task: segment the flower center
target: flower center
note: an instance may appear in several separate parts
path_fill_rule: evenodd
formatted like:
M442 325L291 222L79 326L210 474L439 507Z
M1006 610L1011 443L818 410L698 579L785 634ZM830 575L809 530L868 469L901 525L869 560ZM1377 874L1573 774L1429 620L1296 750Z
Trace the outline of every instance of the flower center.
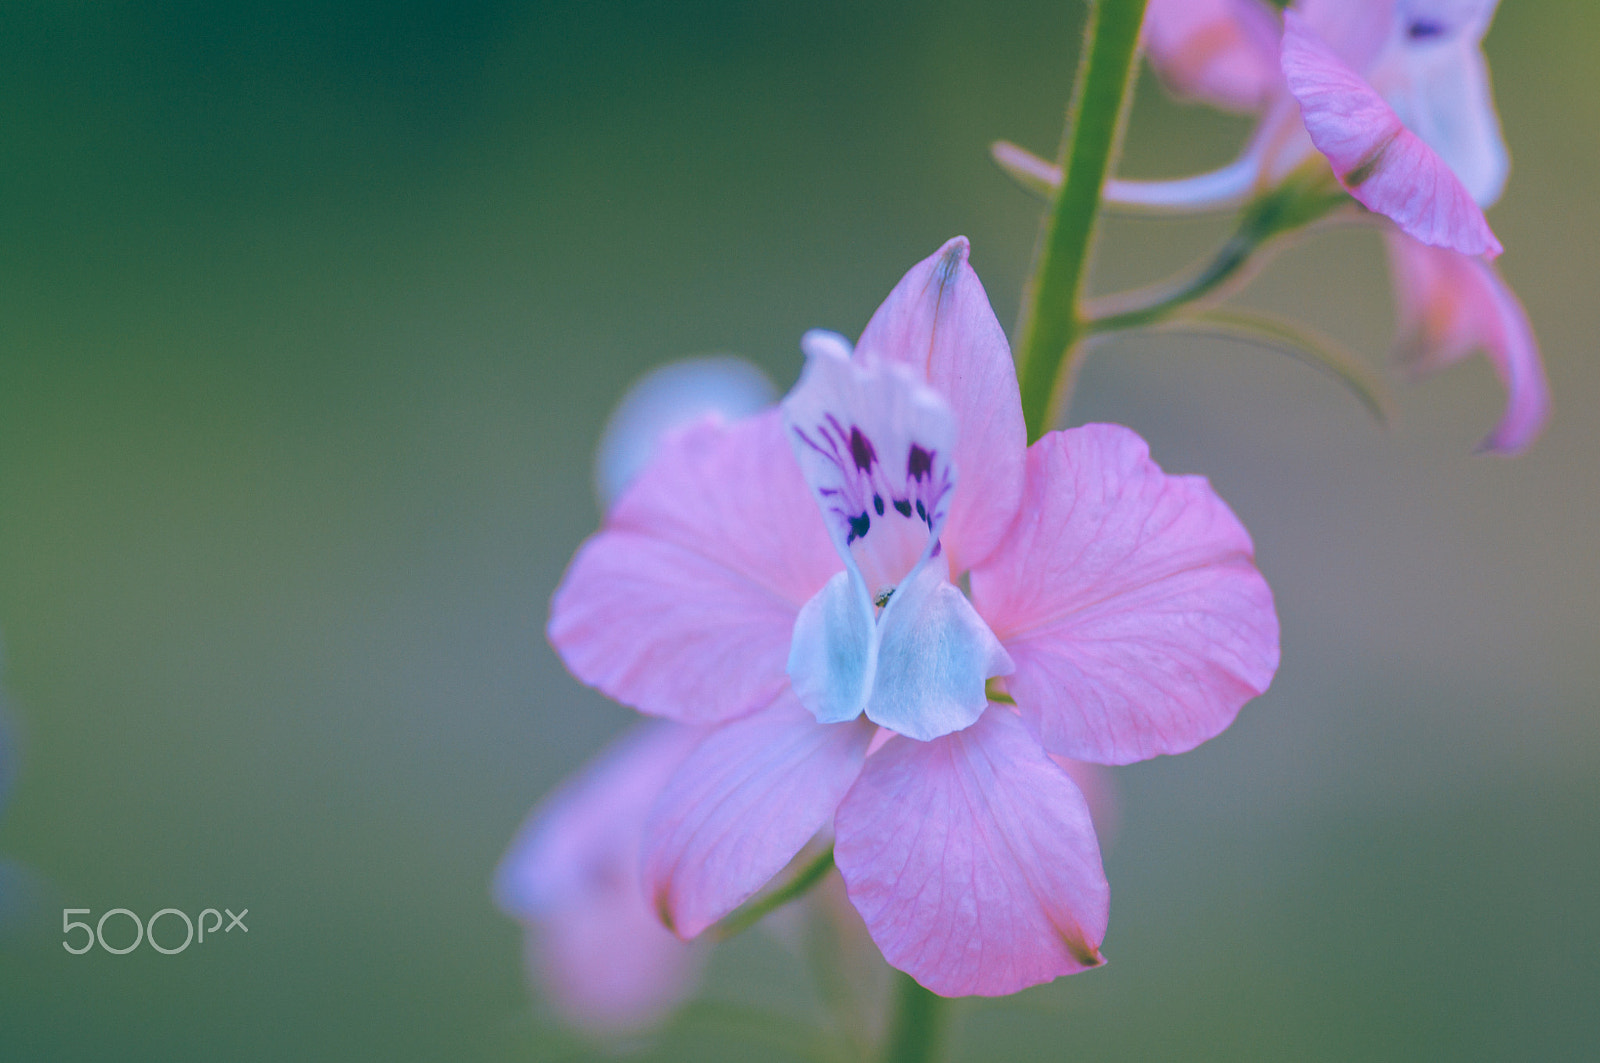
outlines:
M818 499L841 557L859 573L875 606L883 609L902 580L921 562L939 554L938 534L944 523L955 484L955 471L947 457L954 444L954 421L944 402L902 367L888 364L859 365L830 345L817 345L803 382L786 403L789 425L805 475Z
M822 723L844 722L865 713L872 721L913 739L929 740L971 725L986 708L985 679L1011 671L1011 660L951 578L939 543L957 480L952 455L957 424L950 406L905 366L869 357L855 359L842 338L811 332L804 341L808 362L803 378L782 404L794 451L845 566L800 611L793 634L787 672L798 698Z

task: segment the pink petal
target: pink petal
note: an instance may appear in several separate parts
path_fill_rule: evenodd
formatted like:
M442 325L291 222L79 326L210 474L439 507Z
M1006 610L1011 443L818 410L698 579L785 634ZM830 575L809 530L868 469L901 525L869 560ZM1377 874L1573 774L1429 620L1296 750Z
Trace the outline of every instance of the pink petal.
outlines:
M705 421L667 438L657 458L615 504L602 531L580 549L553 599L548 636L575 677L648 714L694 723L726 720L769 703L787 684L785 669L793 625L799 609L841 565L784 436L779 410L730 425Z
M969 246L965 237L956 237L905 275L873 316L857 343L857 356L869 354L914 366L950 404L959 426L953 463L969 477L969 488L956 492L942 542L957 576L987 556L1003 534L1020 499L1026 436L1015 369L1006 337L994 315L980 281L967 262Z
M1404 125L1389 106L1367 82L1348 68L1293 10L1287 12L1281 64L1290 90L1300 103L1305 126L1314 144L1329 160L1338 179L1363 205L1394 220L1401 229L1427 244L1471 254L1498 255L1502 249L1470 193L1438 155Z
M1143 30L1147 54L1152 66L1172 93L1229 110L1253 112L1263 108L1279 85L1278 44L1280 34L1277 12L1261 0L1149 0Z
M636 729L614 744L537 808L522 825L495 874L494 893L497 905L527 926L529 969L542 991L568 1021L595 1033L626 1033L650 1025L694 991L703 950L683 943L663 927L648 904L638 875L644 818L664 785L702 734L694 729L658 722Z
M1111 847L1120 829L1120 803L1114 768L1103 765L1049 754L1050 759L1066 772L1081 792L1090 811L1095 833L1103 850Z
M1493 267L1483 260L1428 247L1395 232L1386 235L1397 300L1397 349L1403 358L1421 372L1451 364L1476 351L1484 351L1507 392L1506 412L1479 449L1511 454L1523 450L1540 435L1550 415L1550 392L1539 349L1524 308Z
M683 939L694 937L752 896L788 863L811 838L831 820L840 799L856 776L876 728L864 721L826 725L820 724L788 693L768 709L716 728L684 762L656 803L645 828L644 877L654 910Z
M1278 625L1270 590L1254 564L1250 536L1202 477L1166 476L1149 458L1145 441L1119 425L1090 425L1048 435L1031 447L1023 512L990 562L972 572L972 600L1016 663L1005 686L1050 753L1101 763L1127 763L1159 754L1184 752L1228 727L1244 702L1266 690L1279 662Z
M1087 805L1067 775L1049 760L1015 714L993 705L972 728L927 743L896 737L871 757L837 812L835 857L852 900L887 961L941 996L1002 995L1101 964L1099 949L1108 920L1108 890Z

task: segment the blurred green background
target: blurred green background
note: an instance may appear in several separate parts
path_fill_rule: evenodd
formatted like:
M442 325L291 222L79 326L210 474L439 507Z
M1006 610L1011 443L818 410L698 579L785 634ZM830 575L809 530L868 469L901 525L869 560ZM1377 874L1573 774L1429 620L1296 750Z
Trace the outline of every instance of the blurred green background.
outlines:
M0 621L17 777L0 819L0 1057L9 1060L588 1059L526 991L517 929L488 902L491 869L527 808L630 719L568 677L541 636L549 595L574 547L597 523L589 462L604 416L632 378L660 361L713 350L743 353L788 387L806 327L856 333L903 270L960 232L1005 324L1013 321L1038 212L986 159L996 136L1051 152L1075 59L1081 4L940 0L930 3L81 3L7 3L0 15ZM1083 377L1071 419L1123 421L1143 433L1167 470L1206 473L1247 522L1281 606L1285 662L1274 687L1222 737L1192 754L1120 770L1121 830L1106 854L1114 901L1105 969L957 1014L957 1059L1580 1060L1600 1058L1600 367L1595 355L1600 93L1592 77L1600 9L1585 0L1507 0L1487 43L1515 172L1491 218L1544 347L1558 408L1547 437L1518 461L1471 456L1501 403L1485 361L1399 391L1398 423L1383 432L1335 385L1278 355L1215 340L1132 336L1097 350ZM1296 247L1248 291L1246 301L1302 317L1383 364L1392 318L1379 238L1355 228ZM59 910L249 908L248 927L180 954L66 954ZM1142 81L1122 173L1173 176L1229 159L1248 124L1170 102ZM1117 221L1105 230L1098 288L1152 280L1206 250L1225 221ZM809 1006L794 959L755 933L717 957L705 996L804 1018ZM657 1059L790 1058L768 1032L693 1021L642 1047Z

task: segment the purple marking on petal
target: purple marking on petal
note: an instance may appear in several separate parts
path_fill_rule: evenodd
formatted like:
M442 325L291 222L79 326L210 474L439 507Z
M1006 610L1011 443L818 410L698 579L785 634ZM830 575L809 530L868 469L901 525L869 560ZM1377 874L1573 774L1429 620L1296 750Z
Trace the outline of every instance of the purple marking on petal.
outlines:
M871 443L858 427L852 426L849 438L850 451L857 469L863 472L869 471L876 458L876 453Z
M1446 31L1446 26L1438 21L1419 19L1412 22L1407 28L1407 36L1412 41L1420 41L1434 39L1444 35Z
M911 479L919 481L930 474L934 455L929 451L916 444L912 444L909 451L907 470L907 474Z
M954 444L954 419L941 397L918 382L912 372L896 365L860 364L826 355L813 355L801 383L784 403L796 451L838 548L857 567L872 597L894 588L926 554L948 515L956 474L948 456Z

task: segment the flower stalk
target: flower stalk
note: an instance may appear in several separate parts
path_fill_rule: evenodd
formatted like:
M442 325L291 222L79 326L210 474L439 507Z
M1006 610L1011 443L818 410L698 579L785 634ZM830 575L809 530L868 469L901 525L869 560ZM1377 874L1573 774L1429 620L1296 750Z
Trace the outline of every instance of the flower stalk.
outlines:
M1024 302L1019 369L1022 403L1029 442L1039 439L1052 425L1061 375L1072 370L1071 357L1084 333L1079 304L1101 203L1102 188L1111 167L1125 122L1146 0L1091 0L1085 41L1059 156L1063 179L1051 207Z
M1248 276L1246 267L1259 260L1258 254L1278 237L1306 227L1349 203L1347 196L1313 172L1298 180L1292 179L1253 200L1244 210L1237 227L1209 261L1187 276L1150 287L1090 301L1078 311L1082 337L1160 324L1200 302L1207 301Z
M736 936L757 923L769 913L803 896L819 883L835 867L833 846L829 846L802 868L786 883L749 901L717 923L714 929L716 940L722 941Z
M909 975L896 971L894 1009L882 1059L883 1063L926 1063L939 1058L944 1039L948 1008L946 999L927 990Z

